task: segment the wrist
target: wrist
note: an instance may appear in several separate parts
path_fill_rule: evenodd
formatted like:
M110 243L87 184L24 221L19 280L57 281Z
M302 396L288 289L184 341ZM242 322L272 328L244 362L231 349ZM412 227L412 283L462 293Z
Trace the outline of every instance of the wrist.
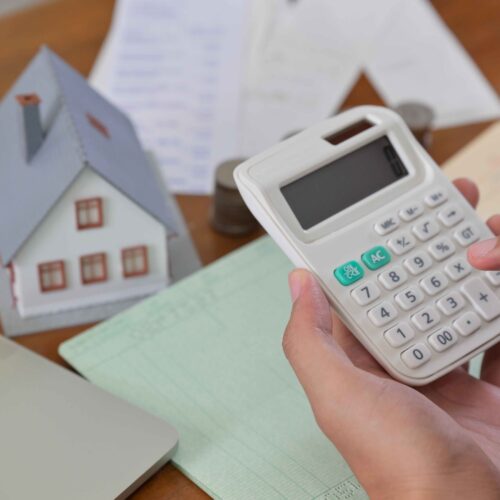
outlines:
M497 500L500 496L500 473L491 461L482 453L472 453L449 457L437 467L436 461L429 467L421 463L410 471L404 467L390 475L379 474L377 478L371 476L366 482L360 479L368 494L370 499L381 500L398 500L402 498L406 500L454 500L461 498L484 500Z

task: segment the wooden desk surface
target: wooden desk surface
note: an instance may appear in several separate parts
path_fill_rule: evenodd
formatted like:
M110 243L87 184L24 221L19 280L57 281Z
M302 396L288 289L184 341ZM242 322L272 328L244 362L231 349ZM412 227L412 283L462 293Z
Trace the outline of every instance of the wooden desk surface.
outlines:
M47 44L83 74L89 73L109 26L114 0L54 0L47 4L0 19L0 97L7 91L41 44ZM434 5L448 25L455 33L497 91L500 92L500 29L500 11L497 0L483 0L477 3L466 0L433 0ZM210 228L207 218L210 197L179 196L178 199L203 263L207 264L251 240L261 232L249 238L232 239L217 234ZM171 465L167 465L133 495L134 499L177 499L208 498L205 494ZM487 127L489 122L467 126L435 131L430 153L440 164ZM24 345L60 364L65 364L57 353L57 347L61 342L86 329L87 325L22 337L17 340ZM346 100L344 107L363 104L382 104L380 99L366 78L362 77Z

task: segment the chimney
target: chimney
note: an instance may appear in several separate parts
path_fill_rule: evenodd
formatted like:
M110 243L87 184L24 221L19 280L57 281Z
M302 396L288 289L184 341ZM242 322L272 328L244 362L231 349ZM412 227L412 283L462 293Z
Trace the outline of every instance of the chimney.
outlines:
M27 160L29 162L38 150L43 142L44 136L40 116L39 105L41 101L38 95L34 93L32 94L21 94L16 96L16 98L21 107L22 122L24 134Z

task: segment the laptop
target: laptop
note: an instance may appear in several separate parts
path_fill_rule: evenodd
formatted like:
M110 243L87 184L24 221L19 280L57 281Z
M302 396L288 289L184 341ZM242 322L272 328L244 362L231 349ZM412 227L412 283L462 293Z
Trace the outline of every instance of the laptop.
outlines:
M94 386L75 374L0 336L0 499L5 500L35 498L39 500L76 500L125 498L165 464L174 452L178 439L177 431L166 422Z

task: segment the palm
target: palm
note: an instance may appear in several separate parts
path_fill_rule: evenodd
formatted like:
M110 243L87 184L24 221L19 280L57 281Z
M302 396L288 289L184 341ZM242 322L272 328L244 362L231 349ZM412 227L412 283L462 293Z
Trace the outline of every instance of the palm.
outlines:
M465 367L458 368L442 378L422 388L412 388L393 380L364 348L340 322L332 311L332 320L334 336L355 366L382 379L384 384L389 384L392 392L402 392L405 399L411 398L416 406L423 404L422 394L433 406L437 412L439 408L450 416L458 427L456 432L463 436L464 432L477 444L500 470L500 388L496 384L500 377L500 347L492 349L487 355L483 364L483 372L487 380L476 379L470 375ZM427 404L426 411L430 410Z

